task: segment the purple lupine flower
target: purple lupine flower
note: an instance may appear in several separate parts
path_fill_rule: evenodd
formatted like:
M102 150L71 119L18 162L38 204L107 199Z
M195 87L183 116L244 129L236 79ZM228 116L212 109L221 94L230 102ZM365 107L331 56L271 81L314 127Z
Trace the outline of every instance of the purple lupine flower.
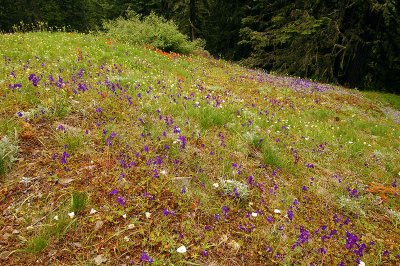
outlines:
M62 85L66 85L65 84L62 78L59 76L59 78L57 82L56 81L56 85L58 88L62 88L64 86Z
M109 194L110 195L114 195L118 193L118 190L117 189L113 189Z
M22 84L18 83L14 83L16 84L9 84L9 86L8 87L13 90L17 88L21 88L22 86Z
M65 150L62 155L61 162L60 160L61 164L66 164L67 163L67 159L69 156L69 155Z
M215 214L214 216L215 220L219 221L220 219L220 214Z
M237 198L240 198L240 195L236 187L234 189L234 193Z
M293 213L292 206L290 206L290 208L287 213L288 218L292 221L293 217Z
M223 205L222 210L225 215L226 217L227 215L227 214L229 210L230 209L226 206L224 206Z
M146 144L144 147L144 151L147 152L149 152L149 148Z
M204 249L201 253L202 256L205 257L207 256L207 251L205 250Z
M349 233L351 232L346 231L346 242L345 247L346 249L350 249L355 245L357 245L358 237L354 234Z
M320 248L319 251L320 253L325 254L328 252L323 248Z
M389 256L389 251L388 250L384 250L383 255L385 256Z
M303 186L302 189L302 191L307 191L308 190L307 186Z
M153 263L153 259L145 252L143 251L141 256L140 261L143 262Z
M184 149L186 146L186 138L182 135L181 134L178 138L178 140L181 144L181 148Z
M186 192L186 186L183 186L180 192L181 194L185 194Z
M179 127L175 126L174 125L173 133L178 134L181 132Z
M164 216L167 216L171 213L167 210L169 209L164 209L163 212Z
M38 83L40 79L39 77L34 74L30 74L28 78L28 80L32 82L33 86L37 87Z
M55 160L58 156L57 152L56 154L55 152L52 156L52 160Z
M304 243L307 243L309 239L310 235L310 233L302 226L300 226L300 235L299 235L297 240L295 244L292 246L292 250L293 250L298 246L299 246Z
M267 216L266 221L270 223L272 223L273 222L273 218L271 216Z
M84 91L88 90L87 85L85 84L79 83L78 86L78 91L86 92Z
M65 131L65 127L61 124L57 127L57 130L64 131Z
M308 168L315 168L315 165L311 163L307 163L306 166Z
M272 247L269 246L265 249L267 253L271 253L273 251Z
M347 189L349 193L349 196L352 197L356 197L357 198L358 197L358 193L357 189L352 189L352 190L348 188Z
M252 186L254 181L253 180L253 176L250 175L248 178L248 180L247 180L250 186Z
M117 197L117 201L120 205L125 206L126 201L123 197L119 196Z
M23 115L23 113L19 111L20 112L17 112L18 117L22 117Z
M397 187L397 179L396 179L391 183L392 187Z

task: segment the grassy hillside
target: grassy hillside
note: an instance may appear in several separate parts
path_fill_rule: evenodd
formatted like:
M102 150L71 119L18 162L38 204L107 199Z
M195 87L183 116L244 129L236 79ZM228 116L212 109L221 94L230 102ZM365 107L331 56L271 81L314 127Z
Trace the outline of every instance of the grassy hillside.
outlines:
M1 215L0 265L134 265L152 263L156 265L359 265L400 265L400 197L400 96L356 91L289 77L277 77L222 61L195 56L190 57L121 44L107 38L90 35L43 33L0 35L0 166L1 182L0 205Z

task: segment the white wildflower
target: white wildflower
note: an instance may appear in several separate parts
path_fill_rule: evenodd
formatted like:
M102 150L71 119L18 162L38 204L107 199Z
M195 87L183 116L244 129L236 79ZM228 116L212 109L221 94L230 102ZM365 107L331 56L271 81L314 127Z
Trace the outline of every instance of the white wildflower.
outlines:
M180 246L177 250L178 253L186 253L187 250L185 246L181 245L183 246Z

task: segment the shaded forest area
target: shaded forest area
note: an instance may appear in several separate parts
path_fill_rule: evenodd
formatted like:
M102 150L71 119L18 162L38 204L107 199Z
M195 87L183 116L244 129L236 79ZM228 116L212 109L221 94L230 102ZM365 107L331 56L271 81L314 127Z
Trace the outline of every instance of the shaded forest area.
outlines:
M329 82L362 89L370 89L400 93L400 0L330 0L324 1L298 0L294 1L274 0L141 0L134 1L120 0L39 0L35 1L23 0L3 0L0 6L0 29L4 32L13 32L13 26L22 22L26 25L43 21L50 26L83 32L102 30L103 21L123 16L127 8L145 16L152 12L174 21L182 31L192 40L202 37L206 42L206 49L213 55L240 62L247 66L260 68L281 74L286 74L315 79L321 82Z

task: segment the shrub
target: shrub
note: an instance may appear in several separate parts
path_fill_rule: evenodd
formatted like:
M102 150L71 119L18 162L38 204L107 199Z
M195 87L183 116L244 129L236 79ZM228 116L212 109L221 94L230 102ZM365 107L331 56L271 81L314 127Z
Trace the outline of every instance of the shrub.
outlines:
M123 18L121 17L112 21L105 22L103 26L107 31L109 36L117 41L124 42L131 44L145 44L167 52L174 52L183 54L187 54L197 49L203 49L204 45L204 41L199 39L193 42L189 41L188 36L185 35L179 32L177 25L172 21L158 16L153 13L144 18L137 14L131 11L127 11L127 18Z

